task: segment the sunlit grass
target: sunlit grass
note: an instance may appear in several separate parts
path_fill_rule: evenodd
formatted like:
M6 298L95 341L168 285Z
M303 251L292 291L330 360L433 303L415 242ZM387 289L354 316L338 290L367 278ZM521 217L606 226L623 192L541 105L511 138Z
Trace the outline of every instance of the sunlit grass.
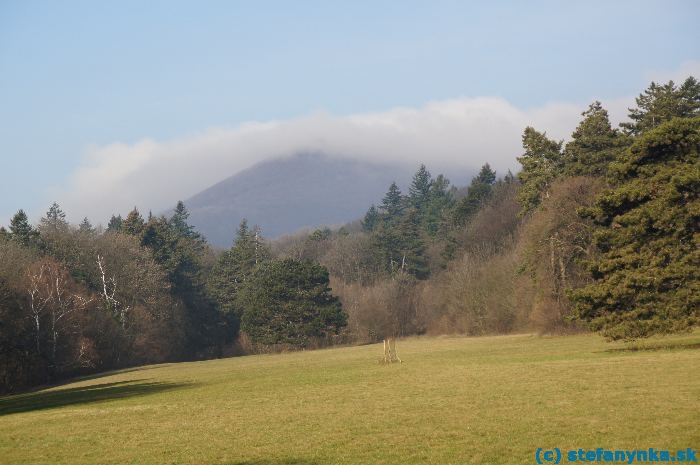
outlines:
M0 399L0 464L321 464L332 463L399 464L464 464L533 463L536 447L634 449L700 447L700 332L695 334L649 341L632 346L606 343L597 336L540 337L528 335L475 338L418 338L399 341L397 347L404 364L379 365L382 348L378 345L147 367L79 381L52 389Z

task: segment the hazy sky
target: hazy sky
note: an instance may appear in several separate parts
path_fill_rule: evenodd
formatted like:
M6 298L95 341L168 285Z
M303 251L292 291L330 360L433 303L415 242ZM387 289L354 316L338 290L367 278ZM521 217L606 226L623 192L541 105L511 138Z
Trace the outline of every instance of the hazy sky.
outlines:
M624 116L624 107L653 80L700 76L700 1L554 1L550 2L330 1L248 1L0 1L0 224L6 224L17 208L24 208L35 221L54 199L63 205L74 222L87 215L96 223L135 206L158 211L259 160L302 150L327 150L339 155L477 166L489 160L499 169L515 168L522 128L531 123L557 137L566 137L590 101L600 98L618 120Z

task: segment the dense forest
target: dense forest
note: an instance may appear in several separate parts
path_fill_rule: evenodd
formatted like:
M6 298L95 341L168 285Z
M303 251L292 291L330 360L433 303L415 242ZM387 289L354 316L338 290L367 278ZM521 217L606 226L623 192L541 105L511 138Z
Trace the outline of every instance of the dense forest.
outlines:
M653 83L638 97L627 122L613 129L606 110L596 101L589 106L568 142L551 140L545 132L529 127L523 131L520 173L499 175L486 163L466 187L456 188L442 175L433 176L425 165L418 168L406 193L391 183L384 197L369 208L364 218L333 231L327 228L266 242L260 229L242 221L228 250L215 250L188 222L188 210L181 201L170 216L143 216L136 208L124 217L114 215L105 229L93 227L87 218L75 227L55 202L35 226L20 209L7 228L0 228L0 391L13 391L79 374L148 363L209 358L248 353L381 341L384 337L423 334L486 334L525 331L550 332L597 331L610 339L631 339L688 330L699 324L700 310L700 84L692 76L679 85Z

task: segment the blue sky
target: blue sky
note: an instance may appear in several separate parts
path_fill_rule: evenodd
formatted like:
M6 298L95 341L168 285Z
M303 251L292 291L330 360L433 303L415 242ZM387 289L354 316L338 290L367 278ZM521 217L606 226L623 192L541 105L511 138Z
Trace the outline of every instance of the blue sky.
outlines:
M54 199L86 210L69 212L73 218L94 214L97 223L110 213L94 205L72 201L79 197L96 197L74 178L88 175L84 168L103 163L102 174L131 159L129 170L145 169L137 157L154 157L144 140L177 151L176 142L208 144L214 127L235 130L248 122L282 122L310 118L301 126L290 126L284 131L309 130L317 113L339 118L349 115L387 115L396 108L423 109L430 103L484 97L498 98L525 113L559 101L583 108L594 98L615 100L637 95L656 76L672 76L682 69L694 70L700 58L700 1L470 2L421 1L289 2L178 1L50 2L0 0L0 225L22 207L36 220ZM155 200L144 187L141 198L126 198L109 206L112 210L138 201L143 208L162 208L165 198ZM203 175L201 182L168 193L183 199L214 179ZM241 154L248 165L257 159L248 146L235 145L226 149ZM125 176L114 191L126 189L139 178ZM221 164L218 171L243 168ZM281 146L267 150L278 154L285 149Z

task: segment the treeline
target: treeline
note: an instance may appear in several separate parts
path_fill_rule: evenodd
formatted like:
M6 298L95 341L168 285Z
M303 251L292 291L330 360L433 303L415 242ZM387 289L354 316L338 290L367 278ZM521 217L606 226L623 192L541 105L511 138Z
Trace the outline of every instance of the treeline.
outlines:
M218 256L187 221L188 213L183 203L179 202L172 216L143 218L136 208L123 219L118 216L112 218L106 231L95 230L86 218L78 227L69 225L62 210L54 203L35 229L21 209L12 219L9 230L0 229L0 384L2 391L11 391L77 374L147 363L217 357L243 350L236 343L241 325L247 332L248 350L276 345L306 347L329 342L346 324L346 317L338 300L330 294L328 271L316 263L272 259L257 230L249 231L245 222L240 226L234 248Z
M20 209L7 230L0 228L0 374L2 390L10 391L76 374L145 363L218 357L240 353L377 341L389 336L460 333L472 335L518 331L565 332L591 328L614 340L687 330L698 324L700 304L700 85L693 77L680 84L653 84L640 95L627 123L614 129L601 103L592 103L566 145L529 126L524 130L520 173L500 176L485 164L467 187L457 190L442 174L435 177L422 165L404 194L394 182L379 203L370 207L363 219L333 231L326 228L269 242L263 239L261 230L242 221L229 250L216 251L189 225L187 208L180 201L170 217L143 217L136 208L124 218L113 215L105 231L94 228L86 218L79 226L70 226L56 203L34 227Z
M600 102L591 103L568 142L550 140L545 132L529 127L524 130L520 172L514 177L509 173L499 179L487 164L463 191L452 188L443 176L433 178L423 165L415 175L407 194L403 195L395 184L390 187L380 205L370 207L362 222L334 231L320 229L309 236L290 237L275 244L276 252L293 258L318 260L331 271L334 292L339 295L349 316L346 332L353 341L376 341L387 335L464 333L472 335L515 331L566 332L593 329L612 339L628 339L689 329L697 325L700 307L699 208L700 168L698 118L700 111L700 84L691 76L680 85L652 83L637 99L629 114L630 121L615 129Z

